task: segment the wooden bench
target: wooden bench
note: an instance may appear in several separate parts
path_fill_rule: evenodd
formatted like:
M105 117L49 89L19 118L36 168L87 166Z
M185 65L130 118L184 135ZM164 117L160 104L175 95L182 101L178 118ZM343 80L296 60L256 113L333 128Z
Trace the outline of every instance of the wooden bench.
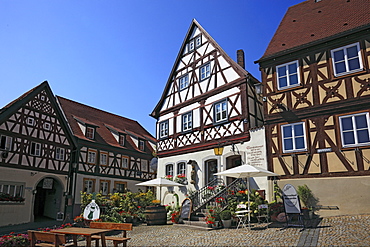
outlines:
M53 247L60 246L66 246L67 244L66 235L62 234L48 232L36 231L28 230L28 237L30 240L30 247L39 246ZM43 241L44 242L39 242L39 241Z
M118 230L122 231L122 237L109 236L105 236L106 240L112 240L115 247L118 247L118 244L123 243L123 246L126 247L127 245L127 241L132 238L127 238L126 230L127 231L129 231L133 229L132 224L126 223L121 223L101 222L91 222L90 224L90 228L110 229L114 230ZM92 240L96 240L96 247L100 246L99 245L100 236L96 235L92 235Z

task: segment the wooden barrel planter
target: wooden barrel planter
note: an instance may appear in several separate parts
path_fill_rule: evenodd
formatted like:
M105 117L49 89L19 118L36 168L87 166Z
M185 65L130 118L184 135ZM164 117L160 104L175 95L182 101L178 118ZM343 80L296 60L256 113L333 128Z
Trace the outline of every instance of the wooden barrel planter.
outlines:
M167 222L167 214L165 206L159 205L157 206L147 206L145 212L147 225L165 225Z

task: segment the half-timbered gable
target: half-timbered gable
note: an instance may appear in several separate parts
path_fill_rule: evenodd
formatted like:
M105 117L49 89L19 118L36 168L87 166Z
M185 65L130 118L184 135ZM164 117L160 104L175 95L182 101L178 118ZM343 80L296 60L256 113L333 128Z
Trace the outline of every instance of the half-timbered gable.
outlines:
M255 127L262 124L262 113L259 108L259 102L255 100L256 96L253 87L257 80L229 57L207 32L201 27L197 21L193 20L179 53L161 98L151 115L158 120L157 136L159 137L158 152L163 155L170 152L181 152L181 148L188 147L196 148L201 146L205 147L204 143L213 144L239 135L241 140L248 141L248 127Z
M370 57L370 2L365 0L352 1L342 0L338 1L330 0L317 1L308 0L290 8L284 17L263 56L259 61L262 73L265 118L266 122L269 169L280 174L285 183L299 184L306 183L315 188L323 205L333 204L341 209L340 213L351 213L346 201L340 197L335 200L329 199L331 189L320 186L321 182L331 187L338 186L348 193L353 193L352 189L361 194L370 188L361 184L363 180L369 179L370 133L369 103ZM363 203L370 198L367 197L356 202L359 206L358 212L367 212Z
M246 163L246 147L251 139L249 130L262 125L263 121L261 105L253 87L258 81L244 69L244 51L238 50L238 62L233 61L197 21L193 20L182 44L160 100L151 114L151 116L157 119L157 128L158 176L186 176L188 182L192 181L193 185L189 184L187 188L193 190L205 185L217 176L213 175L225 164L222 169ZM214 155L213 148L224 146L227 153L222 158ZM180 197L184 197L186 190L181 190ZM235 156L234 159L225 160L229 156Z
M150 169L149 164L152 158L155 144L155 140L140 124L135 121L78 103L58 96L57 99L61 106L70 125L74 135L77 139L78 145L76 170L78 175L77 180L77 191L111 193L117 191L124 192L128 187L132 190L136 190L135 184L139 181L144 181L155 177L155 172Z
M0 192L25 198L25 203L13 211L17 214L1 214L7 211L0 210L1 217L4 224L27 222L37 216L46 216L55 218L58 211L64 211L64 201L63 192L68 192L70 180L68 178L72 161L72 154L74 147L73 137L51 90L47 82L43 82L39 85L4 107L0 111L0 151L1 155L0 162ZM45 207L56 201L60 202L57 205L49 208ZM42 201L44 206L38 206ZM47 197L45 193L49 193ZM49 185L42 185L48 183Z

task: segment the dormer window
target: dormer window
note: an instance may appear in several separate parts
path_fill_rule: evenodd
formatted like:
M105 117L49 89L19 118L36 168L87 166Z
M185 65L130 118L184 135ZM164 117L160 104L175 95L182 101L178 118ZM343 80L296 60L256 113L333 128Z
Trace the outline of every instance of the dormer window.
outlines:
M119 145L124 146L125 146L125 135L123 134L119 134Z
M141 140L139 140L139 149L140 151L144 151L145 149L145 141Z
M85 133L86 138L90 139L94 139L95 131L96 130L92 127L86 127L86 135Z

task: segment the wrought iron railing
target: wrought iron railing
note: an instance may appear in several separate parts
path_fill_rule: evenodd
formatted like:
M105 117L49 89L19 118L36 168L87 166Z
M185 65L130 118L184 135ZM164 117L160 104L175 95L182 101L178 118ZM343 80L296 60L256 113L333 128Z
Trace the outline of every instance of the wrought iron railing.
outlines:
M244 189L247 186L244 180L240 178L234 180L233 182L226 186L222 178L216 178L216 179L207 184L206 186L197 191L189 197L191 200L193 205L192 210L192 214L204 208L208 205L211 205L216 203L224 209L228 206L228 201L229 197L233 195L237 192Z

